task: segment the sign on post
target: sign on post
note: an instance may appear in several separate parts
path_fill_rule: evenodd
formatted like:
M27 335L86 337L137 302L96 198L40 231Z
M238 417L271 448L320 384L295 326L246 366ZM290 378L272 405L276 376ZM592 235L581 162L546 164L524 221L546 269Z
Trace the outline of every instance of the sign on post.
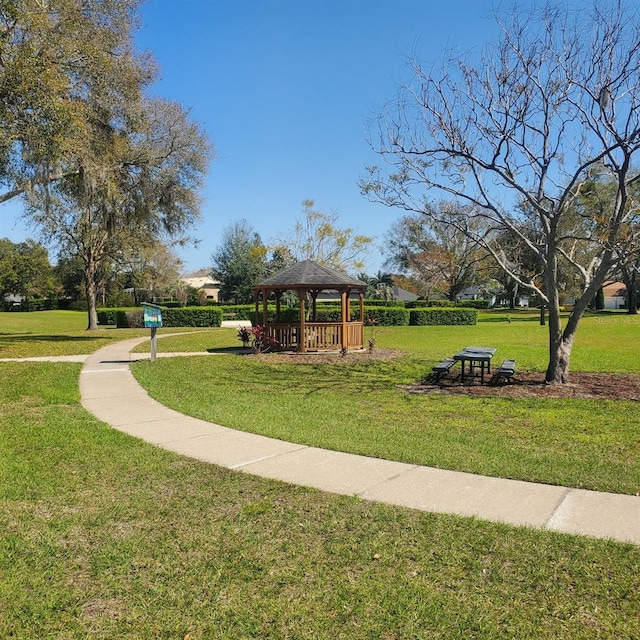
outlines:
M161 307L148 303L143 303L143 310L144 328L151 328L151 362L155 361L156 357L157 335L156 337L157 328L162 326L162 312Z

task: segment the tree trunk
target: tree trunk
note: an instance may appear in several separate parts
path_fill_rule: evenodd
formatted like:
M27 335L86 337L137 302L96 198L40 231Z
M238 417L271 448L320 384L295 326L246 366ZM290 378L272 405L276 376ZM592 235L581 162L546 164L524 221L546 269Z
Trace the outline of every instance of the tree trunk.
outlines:
M561 326L559 306L557 296L549 296L549 316L548 320L549 332L549 361L545 379L546 384L564 384L568 382L570 354L573 341L573 334L565 337ZM543 323L545 304L541 304L541 325Z
M622 267L622 279L625 285L627 297L626 298L627 313L634 315L638 313L638 294L637 273L635 268L631 269Z
M85 265L85 291L87 302L88 322L87 331L93 331L98 330L98 323L96 303L97 293L97 289L95 281L95 273L96 269L94 263L90 262Z
M597 291L601 288L605 278L611 267L611 256L609 252L603 259L592 279L580 298L576 302L563 330L560 318L559 292L556 286L557 262L554 258L548 259L551 266L546 275L546 282L548 294L549 345L549 362L545 379L548 384L566 384L569 380L569 368L571 351L580 320Z
M549 353L549 361L545 379L546 384L567 384L569 375L569 363L574 334L577 327L577 322L572 323L574 329L569 332L569 321L564 332L563 331L560 316L560 303L557 285L557 261L554 244L550 244L547 248L547 270L545 274L545 288L548 297L546 304L548 309ZM545 311L545 300L541 299L541 324L543 323ZM575 307L569 319L575 314Z
M635 283L628 287L627 288L627 313L633 315L638 314L638 293L636 284Z
M546 384L566 384L569 380L569 372L570 358L575 332L565 336L561 331L558 337L555 331L553 337L551 334L552 329L551 314L550 315L549 327L550 335L550 345L549 362L545 378Z

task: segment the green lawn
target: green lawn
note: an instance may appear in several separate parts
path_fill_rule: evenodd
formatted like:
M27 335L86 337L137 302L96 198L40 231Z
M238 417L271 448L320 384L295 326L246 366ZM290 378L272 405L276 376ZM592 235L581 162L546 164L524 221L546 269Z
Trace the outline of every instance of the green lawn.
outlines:
M158 342L160 351L218 351L221 355L135 363L133 372L154 397L179 411L228 426L294 442L377 457L489 475L636 495L640 490L640 416L637 403L575 399L508 399L453 395L409 395L400 386L417 381L430 371L431 364L467 344L488 344L499 348L496 358L516 357L519 368L543 371L546 364L546 329L531 321L514 321L486 321L472 327L402 327L378 329L378 345L401 350L407 355L388 362L317 364L275 363L228 353L238 343L233 330L219 329L197 334L164 338ZM586 318L575 343L573 370L640 373L637 345L640 341L640 325L623 316Z
M346 639L392 638L601 639L640 638L640 547L419 512L299 488L237 473L172 454L125 435L96 420L79 405L79 364L0 362L0 637L30 640L34 638L167 639L307 638ZM476 327L379 329L378 346L403 350L406 355L392 362L351 366L268 364L232 354L239 345L234 330L222 329L160 339L159 351L218 351L221 355L138 363L134 371L161 400L226 424L327 446L502 475L523 476L630 493L638 491L639 432L635 402L526 401L408 396L397 387L426 373L434 361L469 343L497 345L498 357L516 357L519 367L544 370L546 331L530 316L487 315ZM144 330L83 332L84 314L46 312L42 314L0 314L0 357L87 353L114 340L148 334ZM639 373L636 357L640 329L634 318L613 315L587 319L579 332L572 369Z
M149 336L149 329L116 329L112 327L100 328L96 331L86 332L87 320L87 312L61 311L45 311L28 313L12 312L0 312L0 358L18 358L40 356L79 355L89 354L110 343L138 336ZM177 329L160 329L159 333L174 333ZM189 331L194 329L181 329L177 331Z
M79 406L78 380L80 364L0 363L0 638L51 639L283 639L524 639L615 640L640 637L640 547L403 509L269 481L178 456L125 435L96 420ZM218 359L206 360L214 372Z

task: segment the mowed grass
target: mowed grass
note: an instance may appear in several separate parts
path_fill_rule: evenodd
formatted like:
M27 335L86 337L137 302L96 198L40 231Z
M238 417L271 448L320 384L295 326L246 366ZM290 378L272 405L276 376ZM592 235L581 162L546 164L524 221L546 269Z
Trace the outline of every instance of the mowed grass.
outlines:
M87 332L87 312L63 311L25 312L0 312L0 359L11 358L89 354L108 344L129 338L150 336L149 329L116 329L112 327L101 327L96 331ZM159 333L168 333L190 331L190 329L160 329Z
M268 481L178 456L124 435L91 417L79 404L78 381L80 365L54 363L0 363L0 590L0 638L129 639L282 639L461 638L602 640L640 637L640 547L401 509ZM217 356L206 360L214 370Z
M238 343L232 329L160 339L159 348L171 351L218 351L220 355L135 363L134 374L156 399L181 412L224 425L293 442L394 460L501 477L636 495L640 490L640 414L637 402L572 399L505 398L477 397L469 395L409 395L401 386L416 382L429 373L433 363L470 343L499 347L495 358L517 358L519 368L543 371L546 365L546 328L530 321L483 322L473 327L402 327L377 329L378 346L402 350L406 355L395 360L326 364L283 363L225 353ZM574 348L573 370L640 373L638 349L640 325L621 317L585 318ZM220 345L229 339L227 350Z

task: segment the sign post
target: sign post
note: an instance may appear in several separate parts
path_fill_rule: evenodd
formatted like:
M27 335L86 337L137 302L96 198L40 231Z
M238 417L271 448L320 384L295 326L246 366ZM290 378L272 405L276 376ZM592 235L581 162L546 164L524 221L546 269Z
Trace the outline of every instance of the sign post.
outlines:
M162 316L161 307L148 303L143 303L143 308L144 328L151 328L151 362L155 361L156 357L157 338L156 335L158 327L162 327Z

